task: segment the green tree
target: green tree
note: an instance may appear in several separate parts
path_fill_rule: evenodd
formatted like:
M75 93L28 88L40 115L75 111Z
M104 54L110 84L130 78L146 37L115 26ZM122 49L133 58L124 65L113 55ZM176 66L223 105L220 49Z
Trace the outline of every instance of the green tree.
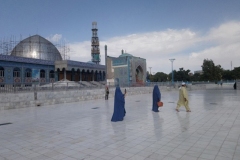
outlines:
M147 70L146 80L149 81L150 79L150 75L148 71Z
M162 72L157 72L154 76L154 82L166 82L167 81L168 75Z
M214 71L215 65L213 61L212 60L204 59L203 64L201 67L202 67L203 74L202 75L202 79L208 81L208 80L210 81L214 81L214 77L213 74L214 76Z
M191 78L190 76L190 81L201 81L201 77L200 73L195 73Z
M221 80L222 76L223 68L222 70L221 65L219 65L215 66L214 62L212 60L204 59L203 64L201 67L202 67L202 69L203 73L201 77L202 79L203 80L208 81L212 81Z
M153 82L166 82L168 78L168 75L162 72L158 72L154 75L150 75L149 78L150 76L150 81Z
M218 81L222 79L223 69L222 70L221 65L217 65L216 67L215 65L214 73L215 73L214 77L215 75L215 80L217 80Z
M225 80L234 80L233 72L229 70L223 70L222 75L222 79Z
M190 70L184 70L184 68L179 68L179 71L174 70L173 72L174 74L174 81L190 81L190 77L189 74ZM172 80L172 73L169 73L170 81Z
M150 74L149 77L150 82L155 82L154 79L154 75Z
M233 72L233 78L236 79L240 79L240 67L235 67L232 72Z

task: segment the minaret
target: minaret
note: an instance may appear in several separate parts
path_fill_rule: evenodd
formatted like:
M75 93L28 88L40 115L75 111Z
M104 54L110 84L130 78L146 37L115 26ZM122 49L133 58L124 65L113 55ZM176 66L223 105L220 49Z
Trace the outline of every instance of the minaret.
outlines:
M97 28L97 22L92 22L92 43L91 47L92 46L91 50L92 62L97 63L95 64L99 64L100 60L100 54L99 45L99 41L97 33L98 29Z

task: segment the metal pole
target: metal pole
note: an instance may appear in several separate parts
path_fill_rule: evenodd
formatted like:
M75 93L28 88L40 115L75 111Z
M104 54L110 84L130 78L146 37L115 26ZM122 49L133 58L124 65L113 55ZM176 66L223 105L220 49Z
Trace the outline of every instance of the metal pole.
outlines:
M173 66L173 61L176 59L168 59L171 61L172 65L172 84L174 84L174 79Z
M151 68L153 67L149 67L150 71L150 76L151 74Z
M108 76L107 71L107 45L105 45L105 85L107 85L107 74Z
M172 62L172 84L174 83L174 79L173 66L173 60Z

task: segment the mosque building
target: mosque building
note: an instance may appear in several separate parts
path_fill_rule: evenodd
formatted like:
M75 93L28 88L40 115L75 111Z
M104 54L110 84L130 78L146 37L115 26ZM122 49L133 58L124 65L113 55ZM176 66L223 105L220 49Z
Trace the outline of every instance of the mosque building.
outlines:
M82 62L70 60L52 43L50 41L39 35L30 36L11 46L14 47L6 47L6 43L0 42L0 85L7 84L13 84L17 83L21 84L28 83L51 83L59 81L73 81L77 82L82 81L91 82L95 81L95 83L102 82L101 84L108 82L112 84L117 84L130 85L128 84L141 85L146 81L146 59L134 56L123 51L119 57L115 57L107 56L107 46L105 46L105 61L106 65L100 65L101 59L99 45L99 40L97 32L97 23L93 21L92 26L91 51L91 62Z
M106 58L107 64L106 62L107 68L107 78L108 84L115 83L115 85L133 85L137 86L142 85L146 82L146 59L140 58L141 57L136 57L128 53L126 53L122 50L121 54L119 57L115 57L107 56Z
M0 52L0 83L8 84L17 83L30 83L34 82L47 83L54 82L62 80L77 81L105 81L105 65L99 65L100 60L99 43L97 35L97 23L93 21L93 25L92 48L91 52L92 58L92 62L82 62L70 60L63 57L55 45L54 45L48 40L39 35L34 35L22 40L10 51L6 52L6 54ZM4 43L1 44L0 49L4 50Z

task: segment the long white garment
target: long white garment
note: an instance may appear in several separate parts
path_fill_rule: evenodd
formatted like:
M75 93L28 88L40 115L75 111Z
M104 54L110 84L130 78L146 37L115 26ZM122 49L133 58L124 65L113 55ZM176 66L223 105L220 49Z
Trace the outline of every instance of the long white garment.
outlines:
M177 109L181 106L185 106L187 110L190 110L188 105L189 101L188 94L186 88L187 87L181 87L179 90L179 99L177 105ZM186 98L186 102L185 100Z

